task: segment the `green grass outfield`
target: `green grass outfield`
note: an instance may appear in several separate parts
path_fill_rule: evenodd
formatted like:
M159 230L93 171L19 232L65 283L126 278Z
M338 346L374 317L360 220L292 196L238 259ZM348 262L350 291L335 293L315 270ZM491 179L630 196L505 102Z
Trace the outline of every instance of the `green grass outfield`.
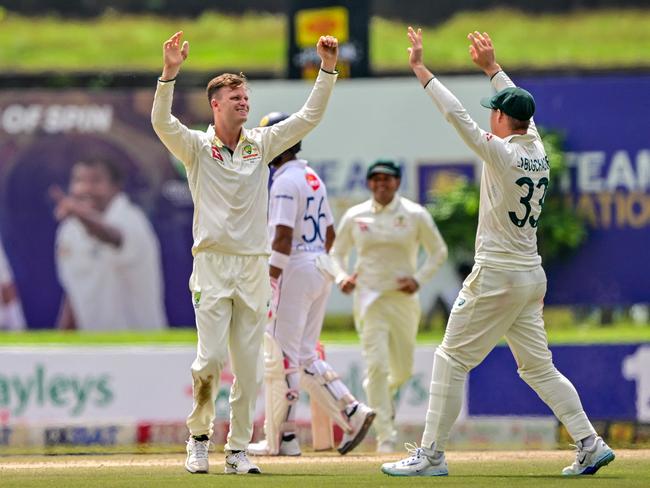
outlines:
M229 16L208 12L194 19L108 13L95 19L67 19L54 16L28 17L13 14L0 7L0 68L4 72L29 72L158 71L161 66L161 43L177 30L184 30L191 47L186 70L214 72L225 69L272 73L281 77L286 71L287 21L284 15L252 14ZM600 69L650 67L650 8L638 9L585 10L572 13L533 15L511 10L496 10L477 12L461 12L436 27L424 26L425 44L425 60L432 69L438 71L476 71L467 53L467 33L476 29L490 32L496 44L497 58L506 69L573 69L577 68ZM408 74L406 23L373 17L369 27L371 68L376 71L400 71Z
M65 345L72 346L95 345L194 345L196 341L196 331L190 327L151 332L136 332L132 331L122 332L65 332L54 330L19 332L0 332L0 345ZM546 327L550 344L588 344L650 342L650 325L640 326L625 321L609 326L602 326L591 323L573 326L562 323L556 326ZM358 337L355 331L350 328L351 319L347 317L334 317L327 320L321 338L322 342L326 345L358 343ZM418 343L423 344L440 343L443 335L442 327L438 325L431 330L421 331L418 335Z
M449 452L447 456L451 476L443 478L391 478L378 471L382 462L398 460L404 453L392 455L352 454L343 457L335 454L310 454L297 458L255 458L264 474L259 475L236 476L223 474L223 455L219 452L211 452L211 473L206 475L190 475L183 470L184 455L122 455L116 456L0 457L0 485L4 488L17 488L46 487L50 488L141 487L150 486L154 487L193 488L222 486L235 487L368 487L376 488L397 486L420 487L438 486L506 488L588 486L592 488L631 487L650 487L650 450L618 450L616 460L593 476L568 479L560 476L561 469L573 461L572 451L487 452Z

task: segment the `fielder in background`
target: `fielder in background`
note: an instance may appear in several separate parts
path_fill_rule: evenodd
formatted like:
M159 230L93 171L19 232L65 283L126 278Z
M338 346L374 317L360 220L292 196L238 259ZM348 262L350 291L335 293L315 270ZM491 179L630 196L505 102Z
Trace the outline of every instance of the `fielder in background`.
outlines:
M460 411L465 380L469 371L480 363L504 336L516 360L520 377L531 386L565 426L576 443L576 461L562 471L564 475L592 474L615 458L614 453L597 434L586 416L575 388L554 366L543 322L543 301L546 290L546 278L537 249L536 233L549 181L549 162L532 118L535 110L534 99L530 93L514 85L495 60L493 44L487 33L469 33L471 59L488 75L497 94L480 102L490 110L491 134L480 129L457 99L423 64L422 33L409 27L409 62L416 76L437 107L471 149L484 161L482 173L479 218L476 239L475 266L465 281L450 315L443 341L435 352L426 424L420 447L409 449L411 456L395 463L386 463L381 468L384 473L397 476L440 476L449 474L444 453L450 430Z
M159 242L151 224L142 210L131 202L122 190L124 177L121 170L113 160L102 158L90 158L74 164L71 172L68 195L58 187L51 187L50 195L56 203L55 216L60 222L56 237L56 262L59 279L64 291L57 326L66 330L158 330L167 327L163 298L163 285Z
M372 198L347 210L340 223L332 252L337 284L344 293L354 292L354 315L356 328L360 336L366 367L365 389L369 406L378 413L374 424L377 435L377 452L395 451L396 433L394 423L395 412L393 400L399 388L411 377L417 331L421 314L418 293L419 286L430 279L447 258L447 248L431 216L422 206L398 195L397 191L401 180L401 167L393 162L380 160L371 165L367 171L367 184L372 194ZM348 256L354 247L358 253L353 275L348 275ZM420 247L426 252L427 257L418 270L417 263Z
M0 330L23 330L26 326L21 303L16 286L14 282L13 274L4 250L1 239L0 240Z
M187 422L190 433L185 468L192 473L208 472L208 447L215 416L215 405L222 366L230 358L235 379L230 394L230 428L226 445L225 473L260 473L259 468L248 459L246 451L252 436L255 404L262 376L258 363L271 296L268 267L269 247L267 229L269 162L299 141L320 122L337 78L335 69L338 53L338 40L329 36L320 37L316 49L322 64L312 92L303 107L280 124L248 130L243 127L249 112L247 80L242 74L221 74L208 83L207 94L214 122L204 131L190 130L171 114L174 81L189 52L189 44L181 41L183 32L178 32L163 44L164 67L154 98L152 121L155 132L167 148L184 164L195 208L193 221L194 261L190 284L195 311L198 338L197 355L192 367L194 403Z
M338 448L339 454L346 454L357 446L365 436L375 416L371 409L356 400L331 366L319 357L316 350L334 277L328 254L334 240L333 220L324 183L305 160L295 158L301 147L301 140L271 161L270 166L274 168L269 203L269 232L272 244L269 271L274 296L272 309L273 315L265 335L265 388L266 408L265 429L266 439L249 447L251 454L299 456L301 452L296 433L295 419L299 388L306 390L310 396L344 432ZM266 127L286 123L288 114L273 112L263 118L259 126Z

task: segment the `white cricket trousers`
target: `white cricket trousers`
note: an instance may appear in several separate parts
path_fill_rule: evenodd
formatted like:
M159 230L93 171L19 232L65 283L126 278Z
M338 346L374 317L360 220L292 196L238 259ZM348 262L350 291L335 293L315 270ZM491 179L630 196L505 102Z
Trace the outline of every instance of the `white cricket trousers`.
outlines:
M268 331L278 342L292 369L301 366L307 366L317 359L316 347L322 328L327 302L331 292L332 281L316 268L313 256L292 255L290 262L282 274L280 294L276 318L268 325Z
M451 428L460 411L463 395L464 383L468 372L480 363L504 336L516 360L519 376L533 388L565 426L574 440L581 440L595 432L584 411L575 388L554 366L548 345L543 318L543 301L546 291L546 276L541 266L526 271L511 271L475 265L471 273L466 279L452 310L442 344L437 348L434 358L430 396L422 445L429 446L435 441L435 450L444 451Z
M225 450L243 450L247 448L252 436L255 405L262 379L261 368L261 348L271 294L267 256L246 256L222 254L211 252L200 252L195 257L190 283L194 305L198 338L197 355L191 367L193 382L193 409L186 422L191 435L212 435L216 401L222 368L229 357L234 378L230 394L230 427Z
M359 294L355 292L355 322L360 338L363 356L366 364L366 375L364 383L368 404L377 414L373 424L377 437L377 442L395 441L396 434L394 422L395 413L393 399L398 390L412 375L416 337L421 313L418 295L394 291L384 292L369 305L363 315L360 315Z

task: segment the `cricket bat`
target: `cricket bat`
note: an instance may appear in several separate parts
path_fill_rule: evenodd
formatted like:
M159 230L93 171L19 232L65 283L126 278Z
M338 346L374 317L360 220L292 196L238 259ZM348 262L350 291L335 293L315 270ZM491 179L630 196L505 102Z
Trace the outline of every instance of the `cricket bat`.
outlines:
M334 437L332 421L325 411L321 408L319 404L310 398L312 437L312 443L314 451L328 450L334 448ZM325 354L323 345L318 341L317 348L317 353L321 360L325 360Z

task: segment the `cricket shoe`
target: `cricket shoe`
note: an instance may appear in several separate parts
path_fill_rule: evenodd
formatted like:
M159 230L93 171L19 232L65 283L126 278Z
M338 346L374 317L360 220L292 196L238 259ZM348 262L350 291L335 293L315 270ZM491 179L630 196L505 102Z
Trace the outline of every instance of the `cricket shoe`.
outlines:
M197 440L194 436L190 436L186 444L187 458L186 457L185 467L187 471L194 474L199 473L208 473L209 467L208 453L209 445L209 439L207 435L198 437L202 440Z
M342 439L337 449L340 454L344 455L352 450L363 440L376 416L375 412L363 403L358 403L351 414L348 418L352 431L351 433L344 432Z
M301 451L300 446L297 438L295 436L290 440L281 440L279 449L278 456L301 456ZM276 455L271 453L266 439L259 442L250 444L248 449L248 453L255 456L267 456Z
M260 474L261 472L258 466L257 466L249 461L246 451L226 451L225 466L225 474Z
M384 463L381 467L381 471L386 474L392 476L448 476L448 468L444 453L441 453L438 458L434 458L434 451L433 446L430 448L419 447L406 442L405 446L410 456L400 461L389 463Z
M596 436L593 444L588 448L583 446L579 440L574 447L577 449L576 455L576 459L571 466L568 466L563 469L562 474L567 476L584 475L592 475L596 473L598 469L608 464L615 459L615 455L613 451L603 440L600 436Z

